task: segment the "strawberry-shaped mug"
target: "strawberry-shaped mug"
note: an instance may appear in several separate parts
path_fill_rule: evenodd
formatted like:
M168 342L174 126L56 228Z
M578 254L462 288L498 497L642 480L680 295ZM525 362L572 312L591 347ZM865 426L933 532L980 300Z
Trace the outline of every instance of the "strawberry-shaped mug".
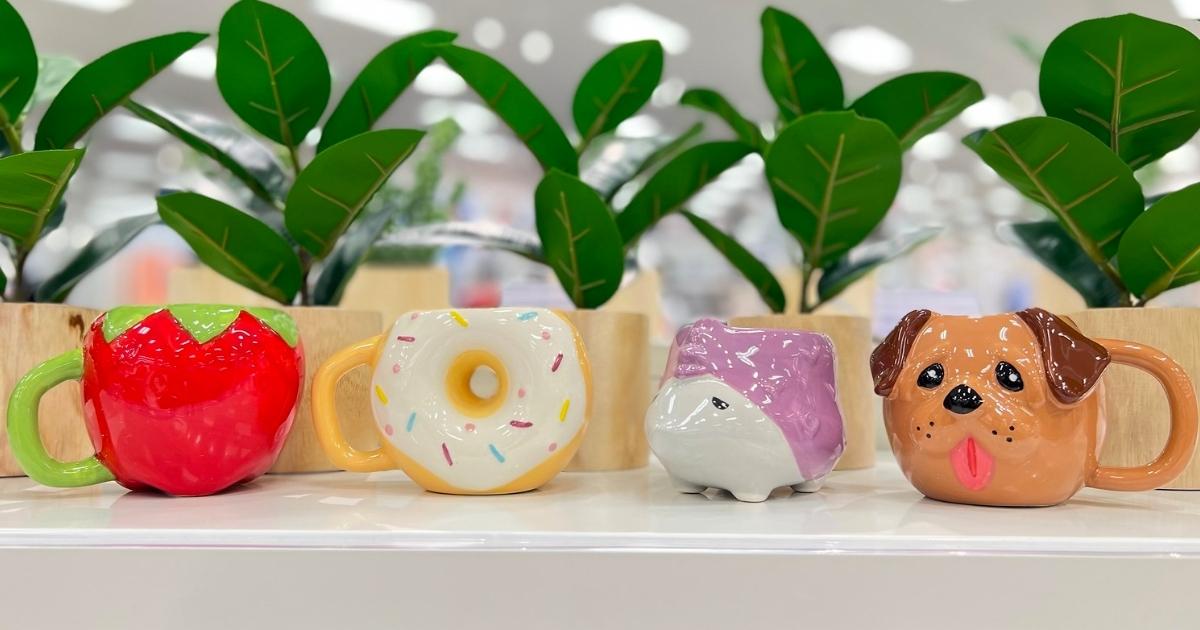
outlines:
M110 310L92 322L81 347L40 364L24 376L13 389L8 408L8 430L15 457L30 478L49 486L76 487L113 480L133 490L153 489L172 495L209 495L263 474L275 461L291 426L303 380L303 354L295 323L286 313L271 309L217 305L125 306ZM96 455L74 462L61 462L49 457L38 433L38 401L51 387L69 380L81 381L85 421Z

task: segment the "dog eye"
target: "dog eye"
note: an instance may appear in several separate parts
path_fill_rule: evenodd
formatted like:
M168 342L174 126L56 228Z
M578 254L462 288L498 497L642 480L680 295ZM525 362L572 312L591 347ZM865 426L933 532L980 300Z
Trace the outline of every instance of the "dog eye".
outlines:
M1001 386L1013 392L1017 392L1023 390L1023 381L1019 372L1014 366L1007 362L1001 361L996 368L996 374L997 380Z
M725 401L721 399L716 397L712 397L711 401L714 407L720 410L724 410L728 408L729 404Z
M939 363L934 363L925 368L918 377L917 383L919 387L930 389L938 387L942 382L944 378L944 367Z

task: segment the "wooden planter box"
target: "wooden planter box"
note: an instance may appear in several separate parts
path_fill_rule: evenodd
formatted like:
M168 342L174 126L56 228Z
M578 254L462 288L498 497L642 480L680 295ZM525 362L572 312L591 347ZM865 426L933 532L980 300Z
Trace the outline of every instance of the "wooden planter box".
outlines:
M7 401L16 382L38 364L80 346L85 332L100 312L92 309L52 304L2 303L0 307L0 416L0 476L20 476L24 474L17 463L8 445L7 422ZM51 456L62 461L74 461L93 455L94 450L83 419L81 391L78 382L68 382L52 390L42 399L39 425L42 441Z
M837 358L836 383L839 403L845 425L846 449L834 470L847 470L869 468L875 465L876 408L881 404L874 392L869 366L870 354L873 350L869 319L858 316L781 314L733 318L729 321L731 326L771 329L797 329L823 333L832 339Z
M645 315L625 312L584 310L563 313L578 330L585 344L591 368L592 385L590 422L582 444L566 470L571 471L598 471L640 468L648 465L649 449L644 430L644 418L651 396L648 358L649 346L649 322Z
M1141 466L1153 460L1162 450L1168 433L1169 419L1167 401L1159 384L1148 374L1127 366L1111 365L1101 380L1105 395L1107 429L1100 459L1101 464L1107 466ZM1200 327L1200 308L1109 308L1086 310L1068 314L1082 332L1090 337L1120 339L1140 343L1157 348L1179 363L1191 377L1194 387L1200 386L1200 343L1196 340ZM1195 490L1200 489L1200 460L1194 456L1186 470L1165 488Z

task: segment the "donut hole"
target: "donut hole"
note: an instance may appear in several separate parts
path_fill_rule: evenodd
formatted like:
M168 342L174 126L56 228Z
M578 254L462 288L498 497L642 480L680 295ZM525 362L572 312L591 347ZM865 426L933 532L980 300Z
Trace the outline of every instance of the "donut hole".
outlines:
M485 350L468 350L455 357L447 371L445 384L447 398L459 413L472 418L481 418L492 415L498 411L506 398L508 386L508 377L506 368L494 354Z

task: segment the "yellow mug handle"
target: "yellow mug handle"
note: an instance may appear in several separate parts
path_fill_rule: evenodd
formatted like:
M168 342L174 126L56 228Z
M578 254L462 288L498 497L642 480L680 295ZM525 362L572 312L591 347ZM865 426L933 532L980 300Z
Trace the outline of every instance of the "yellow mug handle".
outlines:
M393 469L397 466L382 449L363 451L354 448L346 439L341 429L336 406L336 388L341 379L354 368L372 362L384 335L378 335L347 347L336 353L321 365L315 375L312 387L312 409L317 437L324 451L334 464L343 469L356 472L374 472Z

